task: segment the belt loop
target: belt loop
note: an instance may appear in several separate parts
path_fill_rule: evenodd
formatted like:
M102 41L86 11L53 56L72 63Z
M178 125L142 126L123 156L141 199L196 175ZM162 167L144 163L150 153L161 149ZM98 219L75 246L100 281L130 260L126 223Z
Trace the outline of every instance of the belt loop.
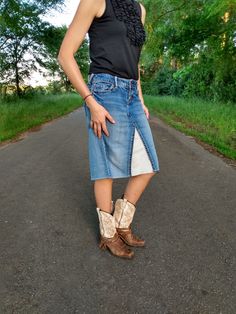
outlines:
M88 83L91 83L92 81L92 79L94 75L94 73L90 73L88 79Z
M117 80L117 76L115 76L115 87L119 86L118 85Z

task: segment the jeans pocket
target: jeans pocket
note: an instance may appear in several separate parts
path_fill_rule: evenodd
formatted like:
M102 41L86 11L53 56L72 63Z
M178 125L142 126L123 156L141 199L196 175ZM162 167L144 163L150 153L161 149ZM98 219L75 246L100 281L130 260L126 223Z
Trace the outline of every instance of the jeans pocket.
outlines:
M102 81L98 80L100 81L94 81L91 87L91 91L97 93L104 93L113 91L115 88L115 84L113 82L109 81Z

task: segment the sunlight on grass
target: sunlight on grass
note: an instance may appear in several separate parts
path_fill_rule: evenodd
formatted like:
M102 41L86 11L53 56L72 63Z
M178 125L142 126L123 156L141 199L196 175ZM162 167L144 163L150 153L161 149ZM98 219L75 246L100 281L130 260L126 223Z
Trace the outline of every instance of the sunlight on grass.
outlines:
M0 142L14 137L18 134L32 127L37 126L45 122L70 112L82 105L82 100L79 95L74 93L69 94L55 95L42 95L36 96L31 99L27 100L19 100L12 102L6 102L8 103L0 102Z
M201 140L215 147L219 152L232 159L236 159L236 105L225 105L227 104L209 102L198 99L186 99L169 96L161 97L151 96L145 95L145 102L151 114L158 116L171 125L189 135L195 136Z
M144 95L145 103L148 107L151 114L159 116L161 119L177 129L189 135L192 135L216 148L222 154L229 158L236 159L236 106L204 101L197 99L187 99L170 96L161 96L163 97ZM0 103L0 142L5 140L14 138L15 136L28 129L42 124L53 119L64 115L74 110L82 105L82 99L77 93L67 93L69 94L47 95L39 95L27 100L20 100L4 103Z

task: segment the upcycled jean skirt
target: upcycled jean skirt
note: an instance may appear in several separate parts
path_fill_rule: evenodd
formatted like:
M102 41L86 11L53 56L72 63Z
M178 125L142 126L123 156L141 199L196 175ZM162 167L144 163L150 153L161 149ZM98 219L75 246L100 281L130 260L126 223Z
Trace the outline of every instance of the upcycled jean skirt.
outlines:
M94 131L90 124L91 115L90 110L85 101L83 103L86 119L86 125L88 132L88 151L90 171L90 179L94 180L106 178L121 178L133 176L145 173L159 172L159 165L158 158L149 123L142 106L138 93L138 81L133 79L128 79L105 73L91 73L88 77L88 83L87 85L97 102L107 110L115 121L115 124L106 119L106 124L109 135L108 137L101 128L101 138L95 135Z

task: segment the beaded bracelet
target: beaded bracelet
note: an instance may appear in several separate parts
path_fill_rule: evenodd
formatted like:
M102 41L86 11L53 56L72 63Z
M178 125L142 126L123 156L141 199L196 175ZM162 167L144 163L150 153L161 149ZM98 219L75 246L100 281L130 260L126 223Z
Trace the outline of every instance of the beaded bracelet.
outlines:
M94 95L91 93L89 94L82 99L85 101L85 99L91 95Z

